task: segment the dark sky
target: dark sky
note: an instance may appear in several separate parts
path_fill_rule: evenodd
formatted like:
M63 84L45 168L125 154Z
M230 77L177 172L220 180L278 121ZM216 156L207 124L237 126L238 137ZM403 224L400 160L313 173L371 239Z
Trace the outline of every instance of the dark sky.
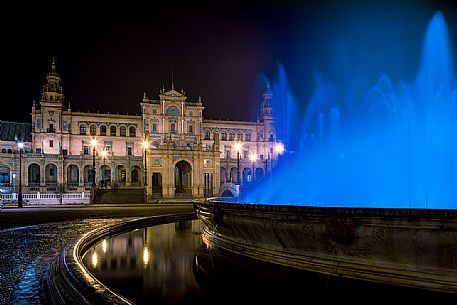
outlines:
M316 76L332 79L343 76L346 70L340 67L342 61L353 70L363 69L368 81L374 81L383 72L398 78L410 78L417 72L423 36L428 21L436 10L442 10L448 24L451 39L457 36L457 15L455 5L442 1L355 1L283 1L223 2L211 5L194 1L182 2L170 2L166 5L131 3L94 7L87 4L51 5L24 8L18 6L3 10L0 19L2 57L0 85L3 109L0 113L0 120L30 122L30 110L33 99L39 101L42 87L53 56L57 56L58 71L62 79L66 97L73 109L81 111L140 114L139 102L144 92L156 99L162 86L170 89L172 69L176 90L183 88L190 99L194 100L201 96L205 107L204 118L252 120L256 117L262 91L262 74L274 80L279 63L284 65L289 77L292 94L305 105L314 88ZM455 51L457 41L451 41Z

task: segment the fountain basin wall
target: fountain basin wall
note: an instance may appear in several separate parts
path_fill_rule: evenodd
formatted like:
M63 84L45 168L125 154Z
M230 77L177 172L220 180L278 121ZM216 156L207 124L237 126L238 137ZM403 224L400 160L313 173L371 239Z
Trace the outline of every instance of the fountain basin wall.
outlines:
M342 208L247 204L226 202L211 199L207 201L194 201L194 207L197 215L206 225L202 235L205 242L209 247L222 249L262 260L307 270L340 276L406 286L451 292L457 292L457 210L427 209Z

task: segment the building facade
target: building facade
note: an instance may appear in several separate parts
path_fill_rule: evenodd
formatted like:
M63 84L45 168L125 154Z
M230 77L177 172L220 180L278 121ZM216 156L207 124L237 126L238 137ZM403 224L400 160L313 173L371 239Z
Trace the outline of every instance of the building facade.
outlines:
M161 89L157 99L151 99L145 93L140 103L141 115L108 114L75 112L66 100L54 59L47 75L40 102L33 102L31 113L31 123L0 122L0 151L0 180L3 192L17 193L19 170L21 166L22 188L23 193L89 192L95 180L96 188L144 188L148 198L198 198L212 196L237 196L241 188L251 185L255 180L259 181L276 166L279 152L275 148L279 142L276 138L271 107L271 94L268 89L263 95L259 118L255 122L211 120L202 118L204 107L201 98L195 101L188 100L184 92L175 90L173 83L170 90ZM19 161L19 141L25 144Z

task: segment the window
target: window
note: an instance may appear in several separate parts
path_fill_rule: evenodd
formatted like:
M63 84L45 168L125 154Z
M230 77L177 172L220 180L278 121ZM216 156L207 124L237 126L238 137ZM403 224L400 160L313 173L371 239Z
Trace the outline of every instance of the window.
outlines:
M126 128L125 126L121 126L120 129L120 136L125 137L126 135Z
M176 131L176 126L174 122L173 121L170 125L170 131L171 133L175 133Z
M41 148L36 148L36 152L37 154L41 154Z
M53 124L49 124L49 128L48 132L55 132Z
M116 136L116 131L117 133L116 127L117 126L110 126L110 136Z
M82 124L81 126L80 124L80 135L86 135L86 125Z
M242 141L242 132L238 132L237 136L237 140L240 141Z
M50 140L49 143L49 147L53 147L53 140Z
M229 134L229 140L232 141L235 139L235 135L233 131L232 130Z
M68 129L68 123L69 122L65 121L63 123L63 129L66 130Z
M264 160L264 155L262 153L260 156L260 160Z
M39 119L37 119L36 128L40 129L41 127L41 120Z
M221 134L221 140L227 140L227 134L224 130Z
M190 125L188 127L188 132L189 134L193 134L193 127L194 126Z
M152 131L153 133L157 133L157 123L153 123L152 126Z
M166 113L167 115L171 115L178 116L180 115L180 113L179 109L175 106L171 106L167 108Z
M251 139L251 134L250 133L246 133L246 141L250 141Z
M132 126L129 128L129 136L132 137L136 137L136 128Z
M259 132L258 135L258 140L262 140L263 138L263 132Z
M96 125L90 125L90 134L91 136L95 136L96 134Z
M130 147L127 147L127 155L130 156L132 155L132 147L128 146Z
M248 152L249 151L245 150L243 152L243 158L246 159L248 158Z
M2 153L6 153L7 151L4 147L2 150Z
M210 140L210 131L209 130L205 130L204 137L205 140Z
M106 136L107 129L106 126L105 127L104 125L100 127L100 135L102 136Z
M272 132L269 137L269 142L273 142L274 140Z
M83 154L85 155L89 155L89 146L83 146Z

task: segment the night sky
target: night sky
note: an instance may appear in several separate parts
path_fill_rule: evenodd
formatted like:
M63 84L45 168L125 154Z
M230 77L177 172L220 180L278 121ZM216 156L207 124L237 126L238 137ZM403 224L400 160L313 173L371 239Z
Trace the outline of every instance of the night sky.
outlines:
M32 100L40 101L42 87L53 56L57 57L58 72L62 78L66 97L74 111L140 114L139 102L144 92L156 100L162 87L171 88L172 72L176 90L183 88L189 99L194 100L201 96L205 109L203 114L205 118L256 120L265 76L272 80L276 78L278 64L284 65L290 81L290 91L305 108L318 79L342 79L347 71L364 71L366 83L374 83L383 72L397 79L414 77L419 66L423 36L428 22L436 10L442 11L448 25L454 55L457 48L457 6L443 1L287 1L222 2L211 5L197 2L170 2L166 5L131 3L127 5L96 7L81 4L77 6L46 5L24 8L18 6L3 10L0 19L2 58L0 82L3 109L0 113L0 120L29 122Z

